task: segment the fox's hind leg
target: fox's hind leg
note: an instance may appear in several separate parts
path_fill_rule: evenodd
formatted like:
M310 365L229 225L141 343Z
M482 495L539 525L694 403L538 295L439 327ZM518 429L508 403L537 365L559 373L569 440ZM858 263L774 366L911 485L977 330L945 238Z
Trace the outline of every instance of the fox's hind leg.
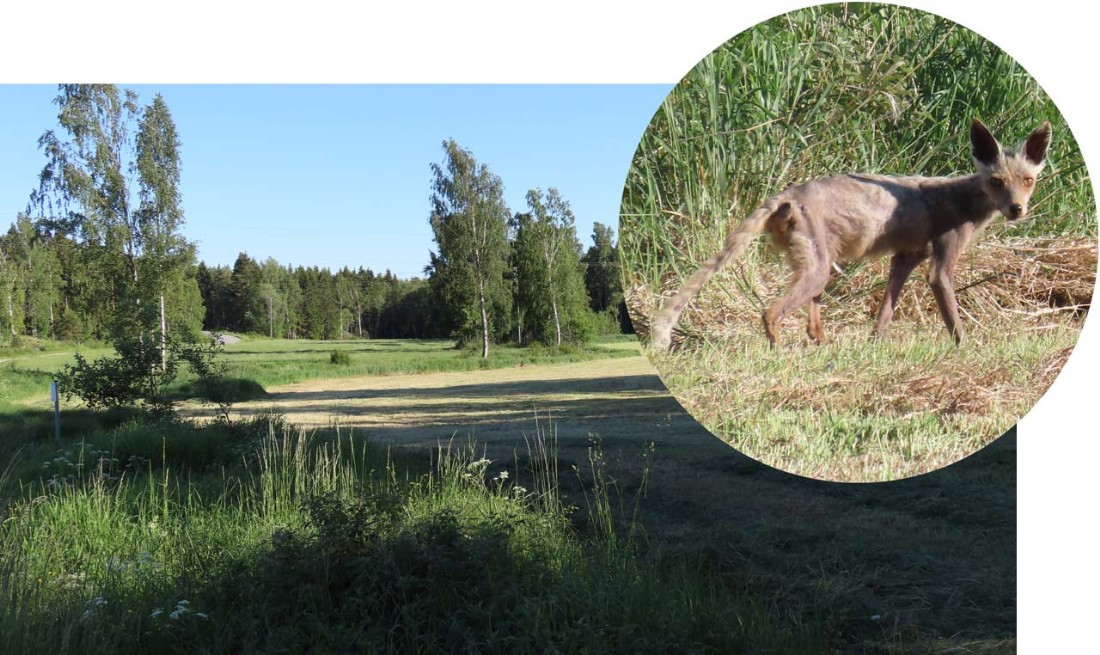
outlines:
M961 322L953 282L955 265L962 251L965 247L971 235L971 231L964 226L948 232L933 240L932 257L929 273L929 281L947 330L959 346L966 341L965 331Z
M822 295L818 294L812 298L808 307L809 316L807 326L807 334L815 343L820 344L824 342L824 333L821 321L820 308L820 304Z
M779 326L784 318L797 308L810 303L810 323L807 330L813 340L820 342L824 337L820 319L819 299L829 281L829 271L826 261L822 265L800 271L793 285L782 299L763 313L763 319L765 334L773 347L777 342Z
M809 321L807 331L811 338L818 342L824 338L820 315L820 298L829 279L829 261L824 244L822 230L789 203L784 203L771 218L769 228L775 242L786 250L788 262L794 273L795 279L787 294L777 303L762 314L765 334L772 346L776 344L780 322L797 307L809 304Z

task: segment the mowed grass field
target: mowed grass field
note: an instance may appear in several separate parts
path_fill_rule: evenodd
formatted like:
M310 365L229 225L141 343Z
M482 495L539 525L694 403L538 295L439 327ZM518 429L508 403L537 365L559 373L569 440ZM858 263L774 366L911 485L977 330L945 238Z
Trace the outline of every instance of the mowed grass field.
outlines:
M628 356L637 352L636 338L626 336L608 338L585 348L548 349L501 346L493 349L487 360L470 351L457 349L450 340L283 340L252 337L224 347L225 378L251 381L263 388L315 379L332 379L358 376L490 369L546 363L580 361ZM88 344L75 349L72 345L24 338L24 345L16 349L0 349L0 412L8 416L8 430L17 430L11 419L12 415L29 414L49 408L49 385L54 373L74 362L74 352L79 352L90 361L113 352L104 344ZM188 398L192 390L187 375L182 374L173 394L181 400ZM333 364L330 357L333 351L348 355L348 364ZM79 401L63 404L64 409L78 411Z
M584 348L549 349L538 347L495 346L484 360L477 351L456 349L452 340L375 340L293 341L251 338L225 347L228 376L252 379L265 387L314 379L326 379L355 376L478 370L545 363L577 361L629 355L636 344L634 337L617 337L601 341ZM344 365L330 363L330 355L334 352L347 354L350 362Z
M975 453L1011 427L1030 410L1052 384L1076 343L1080 325L1070 322L1014 332L1007 328L974 330L968 347L957 348L940 327L931 323L896 325L888 342L870 339L867 324L834 325L829 344L794 343L773 351L753 325L740 325L742 331L709 338L673 355L652 357L666 384L689 413L712 432L741 451L779 469L817 479L858 482L889 481L913 476L937 469Z
M58 452L49 434L5 439L0 482L0 588L10 601L0 609L0 626L14 652L297 652L310 647L328 652L497 652L1008 653L1015 651L1015 435L945 470L885 485L849 485L819 482L781 473L733 451L686 415L630 340L606 344L609 353L585 361L509 362L507 366L463 371L463 355L437 343L245 342L227 348L235 374L270 370L266 397L233 408L234 425L146 424L137 419L89 417L84 435L69 434ZM328 352L343 347L366 369L384 358L415 368L453 358L458 371L361 374L328 364ZM20 378L33 360L0 363L0 379ZM38 412L40 403L17 402L21 411ZM297 418L313 426L303 432L289 425ZM307 375L278 377L298 365Z

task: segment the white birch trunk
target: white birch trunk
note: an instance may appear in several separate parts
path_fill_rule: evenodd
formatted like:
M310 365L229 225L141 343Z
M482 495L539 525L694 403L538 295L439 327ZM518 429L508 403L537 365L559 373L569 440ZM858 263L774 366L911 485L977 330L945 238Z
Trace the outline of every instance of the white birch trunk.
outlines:
M164 296L162 292L160 296L160 340L161 362L161 371L164 372L167 370L167 355L166 332L166 321Z

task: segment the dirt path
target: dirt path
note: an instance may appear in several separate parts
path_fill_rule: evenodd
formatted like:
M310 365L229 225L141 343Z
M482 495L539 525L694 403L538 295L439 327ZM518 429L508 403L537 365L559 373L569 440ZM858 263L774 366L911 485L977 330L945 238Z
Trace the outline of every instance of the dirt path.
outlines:
M219 334L218 338L218 342L222 345L239 343L243 340L237 336L229 334ZM202 334L212 338L213 333L209 331L202 331Z

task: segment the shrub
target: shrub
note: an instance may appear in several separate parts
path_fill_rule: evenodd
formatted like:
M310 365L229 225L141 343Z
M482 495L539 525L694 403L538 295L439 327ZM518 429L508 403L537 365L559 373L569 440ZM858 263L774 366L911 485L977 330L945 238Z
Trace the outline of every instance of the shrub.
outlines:
M79 352L75 356L76 364L65 366L58 375L60 389L67 399L77 396L93 409L141 405L155 414L166 415L174 412L173 401L167 390L185 364L200 381L207 382L224 374L224 365L218 359L223 347L217 343L200 344L190 333L169 334L162 345L158 340L147 335L131 335L120 333L112 340L116 355L88 362ZM202 399L211 402L219 402L208 398Z

